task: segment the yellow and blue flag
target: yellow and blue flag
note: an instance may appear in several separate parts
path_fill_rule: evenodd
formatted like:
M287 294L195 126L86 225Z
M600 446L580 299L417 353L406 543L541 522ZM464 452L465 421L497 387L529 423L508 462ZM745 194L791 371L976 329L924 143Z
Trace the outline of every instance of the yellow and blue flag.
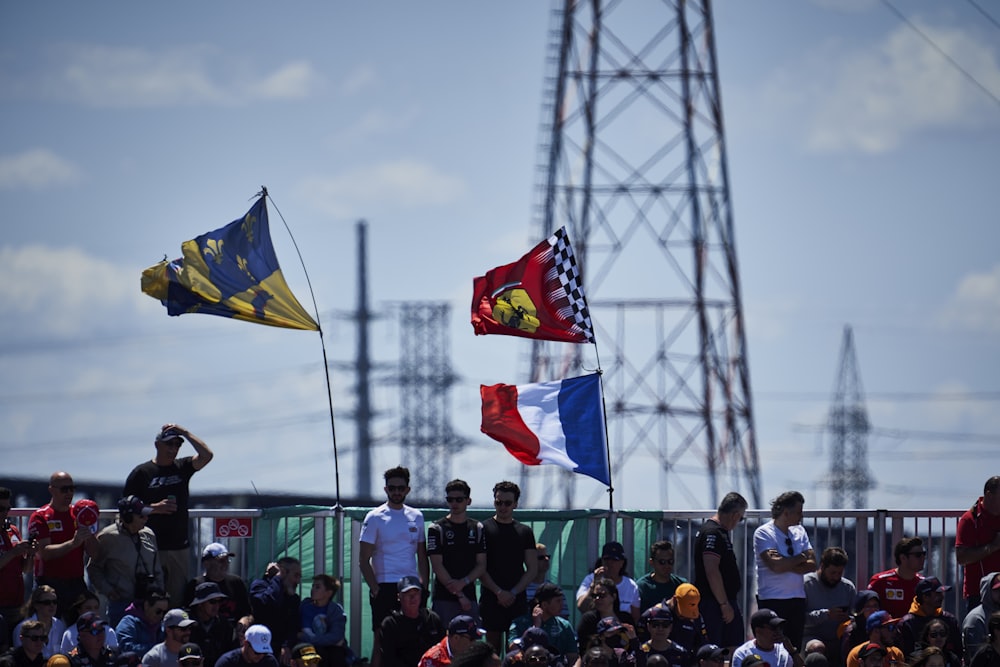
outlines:
M141 279L141 288L143 292L161 301L172 317L186 313L202 313L227 317L279 327L319 331L319 326L297 301L284 279L273 248L269 231L266 195L262 194L246 215L221 228L182 243L183 257L172 261L165 260L144 270Z

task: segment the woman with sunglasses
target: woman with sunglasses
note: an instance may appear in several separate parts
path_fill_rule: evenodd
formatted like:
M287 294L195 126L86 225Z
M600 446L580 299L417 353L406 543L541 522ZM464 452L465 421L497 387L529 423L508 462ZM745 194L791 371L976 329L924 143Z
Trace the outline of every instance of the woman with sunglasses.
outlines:
M133 603L127 608L124 616L115 629L118 636L119 647L122 652L134 652L143 657L154 646L164 640L165 634L162 624L165 614L170 608L169 599L163 589L148 588L144 598Z
M604 577L597 577L590 586L588 594L593 604L593 608L583 614L577 626L577 635L580 654L584 653L590 644L591 638L596 634L599 621L603 618L611 616L615 617L624 625L631 625L633 621L631 614L621 610L618 595L618 590L611 579Z
M55 589L45 584L36 587L32 593L22 612L25 619L14 628L14 647L21 647L21 629L26 620L33 620L41 623L43 632L47 638L45 644L42 648L42 654L46 659L59 652L63 634L66 629L65 623L56 616L58 601Z
M78 645L78 629L76 623L81 616L88 612L100 613L100 601L97 595L91 591L87 591L79 596L74 602L66 617L67 628L62 637L60 652L66 654ZM106 629L105 645L109 648L117 650L118 646L117 636L113 628L109 626Z
M948 628L944 621L939 618L933 618L925 625L916 645L916 651L921 651L932 646L940 649L944 658L946 663L946 667L961 667L962 662L961 658L947 647L949 632Z
M640 613L640 594L636 582L628 576L627 568L628 564L623 545L617 542L608 542L603 546L601 556L595 564L593 572L587 575L578 588L576 596L578 609L582 612L586 612L593 607L593 602L589 596L589 590L592 583L596 578L607 577L613 581L618 591L619 607L622 611L629 613L633 624L638 621Z

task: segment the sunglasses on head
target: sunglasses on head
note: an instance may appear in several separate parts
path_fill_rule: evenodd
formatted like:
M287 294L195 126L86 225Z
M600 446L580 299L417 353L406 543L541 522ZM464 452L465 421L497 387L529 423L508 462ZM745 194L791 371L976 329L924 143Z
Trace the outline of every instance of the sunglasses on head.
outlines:
M506 500L494 499L494 505L497 506L510 507L514 504L514 500Z

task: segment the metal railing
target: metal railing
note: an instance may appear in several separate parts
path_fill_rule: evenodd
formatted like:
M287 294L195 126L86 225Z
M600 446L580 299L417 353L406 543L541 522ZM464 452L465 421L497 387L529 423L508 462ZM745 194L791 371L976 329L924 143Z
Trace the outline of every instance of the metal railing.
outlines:
M356 547L362 521L369 508L331 509L301 506L260 510L206 509L191 510L191 572L199 572L201 549L210 542L221 542L236 554L230 571L250 581L261 576L268 562L285 555L297 558L303 563L303 591L308 591L311 576L323 572L343 578L342 602L348 615L348 640L360 656L369 654L371 638L367 590L359 571ZM675 547L675 573L692 580L695 536L699 527L714 511L660 511L518 510L517 519L533 528L537 540L546 544L551 555L550 579L560 584L569 600L574 600L578 583L591 571L602 544L612 539L622 542L629 557L628 571L635 579L645 573L649 547L658 540L669 540ZM807 510L802 521L818 556L828 546L842 546L851 557L844 575L862 589L872 574L895 567L892 555L893 545L904 536L919 536L924 540L928 555L924 570L952 586L944 606L961 618L965 611L961 598L962 572L954 557L954 538L958 519L965 510ZM731 535L745 581L740 600L746 620L755 606L755 565L752 549L753 530L771 518L767 510L750 510ZM251 520L252 537L220 536L217 523L225 526L230 519ZM10 518L25 531L30 509L14 509ZM445 515L444 509L423 509L425 522L429 523ZM469 516L480 520L492 516L492 509L472 509ZM102 510L102 526L113 520L115 512ZM576 611L571 603L571 622L577 622Z

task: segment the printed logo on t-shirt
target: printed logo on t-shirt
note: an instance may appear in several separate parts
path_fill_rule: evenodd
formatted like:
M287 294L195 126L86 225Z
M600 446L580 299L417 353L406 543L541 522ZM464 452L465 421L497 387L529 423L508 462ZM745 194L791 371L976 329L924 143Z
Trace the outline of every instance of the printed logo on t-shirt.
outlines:
M183 481L182 477L178 475L169 475L165 476L152 478L149 484L150 489L163 487L181 484Z
M49 519L47 522L47 526L50 532L57 532L62 531L63 528L61 519Z
M886 588L885 593L886 599L891 600L904 600L904 591L901 589Z

